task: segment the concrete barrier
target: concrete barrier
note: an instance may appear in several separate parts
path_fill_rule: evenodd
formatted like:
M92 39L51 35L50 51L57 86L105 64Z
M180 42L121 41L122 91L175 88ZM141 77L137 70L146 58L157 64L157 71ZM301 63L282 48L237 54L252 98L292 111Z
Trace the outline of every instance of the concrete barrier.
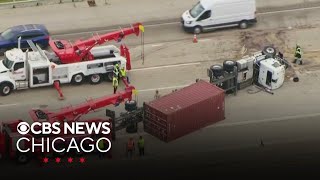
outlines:
M82 2L86 0L31 0L15 1L11 0L13 1L11 2L0 3L0 10L3 9L18 8L29 7L45 5L59 4L64 3Z
M14 8L27 7L34 6L38 6L39 4L38 0L26 0L24 1L14 1L10 2L0 3L0 9Z

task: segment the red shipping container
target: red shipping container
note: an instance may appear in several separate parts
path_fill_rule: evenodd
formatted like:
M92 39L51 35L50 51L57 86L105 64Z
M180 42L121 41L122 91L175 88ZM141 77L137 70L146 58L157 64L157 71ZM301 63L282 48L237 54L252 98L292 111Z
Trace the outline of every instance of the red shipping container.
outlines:
M169 142L207 126L225 119L225 95L224 91L215 85L211 84L208 82L201 80L191 85L152 101L148 103L144 103L144 131L156 137L165 142Z

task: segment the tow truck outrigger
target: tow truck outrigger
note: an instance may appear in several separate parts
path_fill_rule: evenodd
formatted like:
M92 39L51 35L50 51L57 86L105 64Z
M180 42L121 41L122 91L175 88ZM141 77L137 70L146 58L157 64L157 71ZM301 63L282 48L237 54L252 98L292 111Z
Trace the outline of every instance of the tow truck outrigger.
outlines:
M142 111L137 106L136 101L132 99L132 96L136 91L134 86L128 84L128 83L124 77L122 80L126 86L124 90L112 95L90 100L74 107L63 107L59 112L54 112L44 109L34 109L29 111L29 114L33 122L47 122L51 123L58 122L74 122L78 121L91 123L96 122L109 122L111 125L111 133L107 135L102 134L100 135L111 140L115 140L115 131L126 127L132 120L136 120L136 123L141 121ZM16 142L20 137L34 138L35 142L39 143L42 135L35 135L29 132L28 134L22 135L17 132L17 125L21 122L25 122L19 119L17 120L0 123L0 156L5 157L13 158L19 163L26 163L33 157L41 159L44 155L49 156L55 156L54 154L47 154L40 151L37 151L33 153L23 153L18 151L16 147ZM117 106L124 101L127 112L116 120L114 115L106 119L99 118L81 119L82 116L101 108L111 105ZM65 139L65 143L67 143L71 138L75 139L79 142L86 137L91 137L92 135L87 133L83 135L60 135ZM24 149L30 148L31 143L26 143L19 146ZM57 136L52 134L53 135L43 135L51 141ZM58 156L64 156L65 152L62 154L55 154ZM63 148L65 144L60 144ZM82 152L74 152L78 154ZM106 112L112 112L111 110ZM117 120L118 124L115 123Z

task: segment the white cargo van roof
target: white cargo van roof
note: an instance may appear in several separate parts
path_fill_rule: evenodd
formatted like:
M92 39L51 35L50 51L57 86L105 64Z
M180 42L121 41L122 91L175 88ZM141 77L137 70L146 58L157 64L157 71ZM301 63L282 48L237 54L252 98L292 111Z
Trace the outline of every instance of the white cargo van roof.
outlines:
M202 6L206 9L210 9L212 6L222 4L232 3L237 2L241 2L241 1L243 2L244 0L202 0L200 1ZM249 0L246 0L247 1Z

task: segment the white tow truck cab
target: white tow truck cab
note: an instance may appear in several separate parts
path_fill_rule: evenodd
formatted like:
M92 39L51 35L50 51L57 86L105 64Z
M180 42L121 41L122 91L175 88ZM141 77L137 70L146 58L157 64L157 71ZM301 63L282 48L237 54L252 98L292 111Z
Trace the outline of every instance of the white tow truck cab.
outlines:
M61 84L68 83L81 84L87 76L91 84L99 84L104 77L111 82L113 75L113 67L117 62L121 68L126 68L126 59L120 55L120 50L115 46L112 45L96 47L91 53L97 57L95 60L69 64L57 64L50 61L44 50L43 50L37 45L33 44L32 40L28 42L33 51L23 52L19 47L5 52L4 59L0 61L0 94L4 96L9 95L12 90L16 90L40 87L53 85L56 80Z
M210 30L220 28L238 26L243 29L247 28L248 26L257 22L256 15L256 4L255 0L201 0L191 9L186 11L182 14L181 21L183 27L185 31L195 33L197 34L207 30Z

